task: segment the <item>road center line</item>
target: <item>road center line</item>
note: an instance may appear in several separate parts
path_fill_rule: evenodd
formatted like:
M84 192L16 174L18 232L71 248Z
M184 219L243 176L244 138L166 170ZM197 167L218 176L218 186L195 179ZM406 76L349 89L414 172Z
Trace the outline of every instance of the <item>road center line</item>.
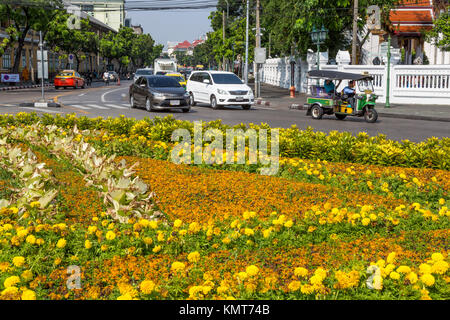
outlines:
M111 93L126 89L124 86L123 88L121 88L105 92L101 97L101 101L104 103L108 102L105 100L105 96Z

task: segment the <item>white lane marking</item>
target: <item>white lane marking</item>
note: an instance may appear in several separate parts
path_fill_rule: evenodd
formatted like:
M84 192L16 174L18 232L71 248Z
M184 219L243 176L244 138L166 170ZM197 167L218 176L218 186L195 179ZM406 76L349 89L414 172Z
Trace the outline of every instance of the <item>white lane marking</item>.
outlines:
M129 109L121 106L120 106L112 104L104 104L107 106L112 108L121 109Z
M122 106L129 108L131 107L130 104L122 104Z
M108 110L109 108L101 106L94 104L89 104L86 106L93 108L99 109Z
M85 95L87 93L83 93L77 96L79 96L80 97Z
M4 104L0 105L0 106L7 107L14 107L17 105L9 104Z
M124 90L126 89L126 87L122 87L124 88L121 88L105 92L101 97L101 101L104 103L108 102L105 100L105 96L109 94L117 91Z
M42 109L34 107L22 107L22 109L27 109L35 111L38 111L46 113L61 113L61 112L50 110Z
M79 105L70 105L73 107L86 110L90 110L91 108Z
M262 107L252 107L252 109L259 110L277 110L273 108Z

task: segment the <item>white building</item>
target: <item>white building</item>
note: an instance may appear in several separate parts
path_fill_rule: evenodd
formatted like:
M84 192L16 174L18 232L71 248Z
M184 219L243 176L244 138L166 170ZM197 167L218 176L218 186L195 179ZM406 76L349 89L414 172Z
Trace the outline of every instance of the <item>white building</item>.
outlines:
M115 30L118 31L120 27L125 25L125 0L71 0L70 2L71 4L80 6L81 10L98 20L109 26Z

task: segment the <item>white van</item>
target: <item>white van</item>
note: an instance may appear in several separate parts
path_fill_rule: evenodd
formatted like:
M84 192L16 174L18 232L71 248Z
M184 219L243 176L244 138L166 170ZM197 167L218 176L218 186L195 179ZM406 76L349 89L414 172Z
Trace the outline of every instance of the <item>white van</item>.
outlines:
M177 71L177 63L175 60L162 58L160 59L156 59L154 63L154 75L164 75L168 73L176 73Z
M234 73L221 71L197 71L192 73L187 83L186 91L189 93L191 107L198 103L205 103L210 104L213 109L218 109L222 106L233 105L241 105L245 110L249 110L254 103L254 95L252 89L248 86L238 77Z

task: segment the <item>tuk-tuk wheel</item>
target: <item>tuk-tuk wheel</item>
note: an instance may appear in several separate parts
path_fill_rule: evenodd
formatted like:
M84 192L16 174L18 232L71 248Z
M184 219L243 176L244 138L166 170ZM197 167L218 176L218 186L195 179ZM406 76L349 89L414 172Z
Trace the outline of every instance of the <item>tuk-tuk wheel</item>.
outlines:
M318 119L316 120L322 119L323 115L323 111L322 107L318 106L319 105L314 105L311 110L311 114L313 119Z
M378 114L376 110L372 108L368 108L365 110L364 117L366 122L370 123L374 123L376 122L378 118Z

